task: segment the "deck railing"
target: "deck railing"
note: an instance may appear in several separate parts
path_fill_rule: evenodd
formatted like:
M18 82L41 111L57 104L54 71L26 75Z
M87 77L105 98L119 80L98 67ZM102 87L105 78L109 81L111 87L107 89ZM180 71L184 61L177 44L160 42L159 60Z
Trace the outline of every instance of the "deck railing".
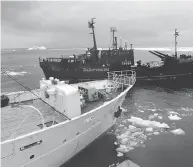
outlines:
M123 90L123 87L128 86L134 85L136 81L136 72L131 70L125 70L123 71L114 71L108 72L108 80L112 82L113 84L114 89L116 89L120 87L122 87Z

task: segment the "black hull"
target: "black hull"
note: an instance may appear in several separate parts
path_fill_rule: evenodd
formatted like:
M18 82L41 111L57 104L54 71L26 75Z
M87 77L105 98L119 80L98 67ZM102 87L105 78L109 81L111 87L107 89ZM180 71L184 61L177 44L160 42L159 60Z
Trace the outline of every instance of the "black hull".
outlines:
M184 74L171 75L159 76L152 76L136 77L136 86L140 86L149 85L159 86L171 88L193 88L193 73L188 73Z
M59 59L55 61L47 59L46 61L40 61L40 65L45 75L46 79L49 79L49 77L53 77L62 80L67 80L75 82L93 80L97 80L107 78L107 72L112 71L131 70L131 65L134 63L128 63L126 64L124 63L127 57L129 62L133 61L133 51L131 50L129 55L127 52L119 52L119 55L117 54L113 56L108 54L105 58L110 63L99 63L101 64L87 63L83 64L77 61L77 63L69 63L67 59ZM152 68L147 66L140 66L136 67L132 66L132 70L136 71L136 85L152 85L172 87L189 87L193 88L193 62L185 63L179 63L173 60L167 62L162 66ZM106 53L108 52L103 52Z
M170 74L164 75L148 76L144 76L136 77L136 84L137 86L150 85L162 86L167 87L178 88L182 87L187 88L193 88L193 73L186 73L182 74ZM46 79L50 79L48 78L51 77L57 78L61 80L69 80L71 83L76 82L92 80L98 80L107 78L107 71L97 72L99 71L89 72L82 72L84 71L80 69L75 71L70 71L67 73L64 71L44 71L44 73L46 77Z
M103 79L107 77L107 72L109 71L93 72L83 72L83 70L79 70L81 69L75 71L73 70L68 70L68 72L64 71L59 71L45 70L43 69L46 79L49 79L49 77L53 77L58 79L61 80L90 80Z

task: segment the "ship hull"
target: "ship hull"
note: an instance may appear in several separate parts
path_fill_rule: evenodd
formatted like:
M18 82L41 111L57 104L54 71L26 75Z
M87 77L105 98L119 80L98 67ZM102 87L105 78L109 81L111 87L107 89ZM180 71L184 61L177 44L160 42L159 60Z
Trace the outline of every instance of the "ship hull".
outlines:
M136 84L139 85L149 84L150 85L159 85L171 87L193 87L193 64L191 63L183 63L181 64L168 65L166 66L153 68L145 67L138 67L134 69L132 69L136 71ZM64 67L55 62L49 62L49 64L39 64L42 69L47 80L50 77L59 78L57 79L64 80L69 80L73 82L103 79L107 77L107 72L109 71L130 70L132 66L122 65L119 63L116 65L112 65L111 68L104 67L100 66L88 66L76 68L77 69L73 68L67 70L62 68Z
M188 88L193 88L193 73L185 73L183 74L165 75L150 76L136 77L136 85L140 86L143 85L152 85L168 87L175 88L183 88L181 87Z
M22 166L35 167L39 166L44 167L56 167L62 165L75 155L77 154L107 130L114 125L116 119L114 116L114 112L116 112L118 107L122 105L126 95L132 86L130 86L115 98L107 102L101 106L91 111L71 120L60 123L49 128L43 129L40 131L29 134L12 140L6 141L1 144L2 150L2 160L1 158L2 167L18 167ZM33 144L38 142L40 144Z
M138 77L138 73L136 70L137 75L136 80L136 85L145 85L143 84L153 85L173 87L193 87L193 72L181 73L175 74L177 73L168 73L164 75L158 75L160 74L154 75L145 75L147 74L139 75ZM68 75L69 74L65 75L65 72L58 72L52 71L48 72L44 72L47 79L50 77L54 77L59 79L62 80L70 80L71 82L76 81L74 82L83 81L96 80L103 79L107 77L107 72L82 72L76 73L76 74L72 79L72 76Z
M48 70L43 69L43 71L45 75L46 79L49 79L49 77L53 77L61 80L80 80L97 79L95 80L99 79L103 79L107 77L107 72L110 70L106 68L101 68L100 67L101 71L92 71L88 69L88 71L83 71L83 69L77 69L76 71L74 70L68 70L68 72L65 70L58 71Z
M75 80L79 81L90 80L96 80L103 79L107 78L107 72L112 71L130 70L131 68L129 65L127 66L119 66L111 68L98 66L94 67L81 67L77 69L73 69L63 70L62 68L59 70L53 70L53 68L48 68L42 67L42 69L47 80L48 79L51 77L53 77L62 80Z
M80 61L80 58L76 59L58 58L52 58L40 59L39 62L40 66L43 71L46 78L48 80L50 76L51 77L57 78L61 80L89 80L103 79L107 77L107 72L112 71L132 70L131 69L131 65L135 64L134 63L134 53L132 49L130 50L102 50L100 54L100 58L98 62L94 61L91 61L92 55L89 60L84 59Z
M145 84L162 86L171 87L193 87L193 64L191 63L181 63L183 64L178 64L171 66L164 66L151 68L145 67L137 67L135 71L136 71L136 84L139 85L143 85Z

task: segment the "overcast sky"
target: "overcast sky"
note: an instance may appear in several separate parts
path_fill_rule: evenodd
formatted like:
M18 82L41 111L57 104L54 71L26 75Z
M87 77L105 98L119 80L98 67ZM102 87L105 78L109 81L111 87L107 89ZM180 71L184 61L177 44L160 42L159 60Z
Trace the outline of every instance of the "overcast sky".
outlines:
M110 39L110 27L117 27L117 36L122 38L137 47L161 47L174 45L174 29L176 28L180 31L179 42L179 46L193 46L193 1L153 1L155 2L149 1L127 1L111 2L107 1L85 2L67 2L63 1L59 2L45 1L41 2L29 1L18 2L1 2L1 22L2 48L28 48L34 46L44 46L53 48L92 47L92 40L88 26L88 20L92 17L96 17L96 27L95 25L96 38L98 47L109 47Z

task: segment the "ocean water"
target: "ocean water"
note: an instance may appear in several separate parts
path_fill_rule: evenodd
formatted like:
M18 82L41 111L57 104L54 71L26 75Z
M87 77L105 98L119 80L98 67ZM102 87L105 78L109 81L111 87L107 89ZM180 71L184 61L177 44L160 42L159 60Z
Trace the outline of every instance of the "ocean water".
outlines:
M148 86L135 87L128 93L123 105L124 111L113 128L104 134L98 139L91 144L84 150L61 167L110 167L112 167L126 159L130 159L142 167L193 167L193 90L185 88L181 89L170 89L162 87ZM68 56L74 53L82 53L85 51L76 49L66 50L55 50L29 51L22 49L16 51L8 50L2 51L1 60L1 68L17 79L23 84L32 89L39 88L39 81L44 75L38 64L38 57L57 57L61 55ZM1 73L1 92L9 92L23 90L23 88L5 75ZM135 51L135 59L147 61L160 60L146 51ZM158 127L153 129L144 127L147 124ZM165 126L169 126L169 129L160 128L160 126ZM137 119L139 124L136 124ZM182 129L174 132L177 129Z

